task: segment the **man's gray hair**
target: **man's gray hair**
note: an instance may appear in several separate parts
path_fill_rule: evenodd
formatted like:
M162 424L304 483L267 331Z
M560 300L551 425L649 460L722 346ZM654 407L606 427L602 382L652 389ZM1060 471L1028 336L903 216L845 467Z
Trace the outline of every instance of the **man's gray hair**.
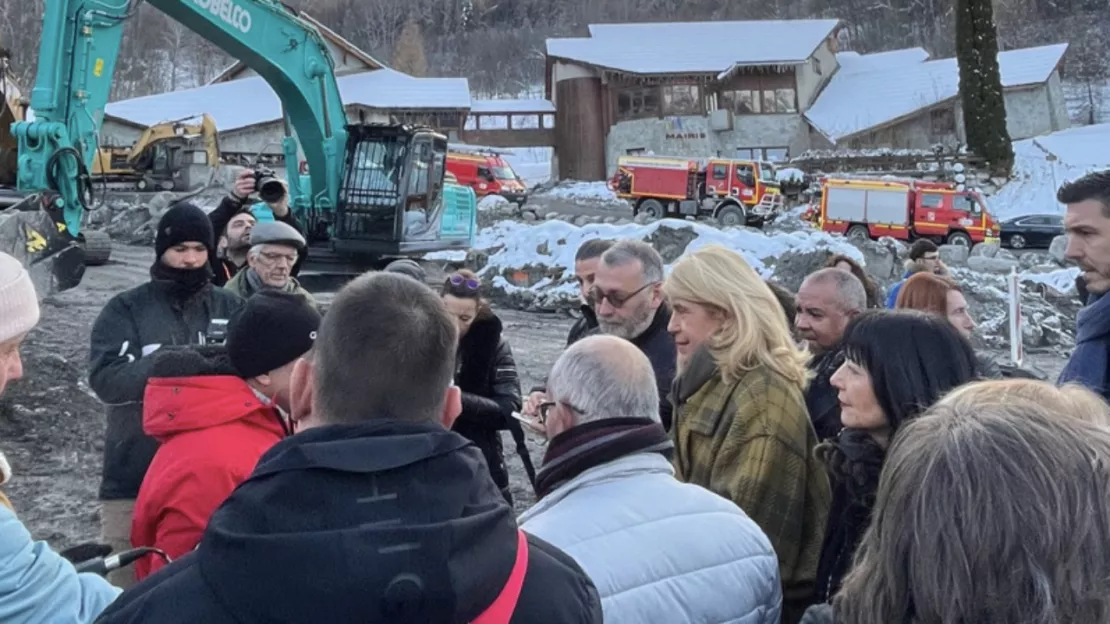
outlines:
M862 312L867 309L867 298L866 291L862 283L855 275L848 271L833 267L820 269L806 277L805 282L816 284L825 283L833 283L836 290L841 308L846 312L855 313Z
M606 265L612 267L622 266L637 260L642 268L644 283L659 282L664 281L664 262L662 257L650 244L636 240L623 240L614 245L602 254L601 262Z
M654 371L647 357L631 342L611 336L590 336L573 344L556 361L547 383L547 391L552 401L572 406L580 423L619 417L647 418L660 423L659 398Z
M250 247L247 254L249 258L257 259L261 253L263 248L267 246L278 246L287 247L299 253L299 251L293 243L279 242L266 242L268 243L255 244Z

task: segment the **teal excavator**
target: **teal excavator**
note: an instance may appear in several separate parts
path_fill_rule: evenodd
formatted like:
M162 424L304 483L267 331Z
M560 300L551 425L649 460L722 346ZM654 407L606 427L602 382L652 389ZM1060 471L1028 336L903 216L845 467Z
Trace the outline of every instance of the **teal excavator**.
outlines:
M396 124L349 123L326 43L317 30L292 9L274 0L146 0L148 3L250 67L269 84L283 103L286 136L283 143L291 207L305 226L311 247L303 271L345 268L348 273L375 266L386 259L472 246L476 228L476 202L473 190L444 180L447 138L430 128ZM0 211L0 249L21 259L30 270L42 296L78 285L84 272L81 230L86 212L95 208L95 189L90 174L126 21L136 14L140 0L46 0L36 80L29 94L33 120L15 121L10 130L18 144L16 175L18 190L33 194L18 206Z

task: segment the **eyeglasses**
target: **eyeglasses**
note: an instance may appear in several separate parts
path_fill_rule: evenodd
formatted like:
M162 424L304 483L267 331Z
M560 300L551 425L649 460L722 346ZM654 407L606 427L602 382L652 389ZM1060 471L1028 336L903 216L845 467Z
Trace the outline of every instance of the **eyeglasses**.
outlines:
M653 286L659 282L650 282L628 294L622 294L614 292L604 293L596 287L591 288L587 295L588 301L590 304L595 306L600 304L602 300L606 300L615 308L621 308L630 300L638 294L650 287Z
M456 274L449 277L447 281L448 284L455 287L464 287L469 290L473 290L475 291L480 289L481 283L477 280L467 278L461 275Z
M551 410L559 404L559 402L550 401L541 403L538 407L538 420L539 424L545 424ZM563 405L579 415L585 415L585 411L578 408L568 403L563 402Z

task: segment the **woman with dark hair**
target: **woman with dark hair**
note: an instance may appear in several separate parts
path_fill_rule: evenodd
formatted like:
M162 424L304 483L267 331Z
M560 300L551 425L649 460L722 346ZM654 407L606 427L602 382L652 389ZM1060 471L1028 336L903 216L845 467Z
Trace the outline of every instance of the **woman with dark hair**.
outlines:
M858 278L864 287L868 309L877 309L883 307L883 297L879 287L858 262L847 256L842 254L837 254L830 257L826 265L827 268L838 268L850 272Z
M451 428L475 443L484 454L492 478L506 500L512 505L507 469L504 462L501 431L512 430L529 478L534 482L534 471L524 443L523 430L511 414L521 409L522 401L518 375L510 347L502 335L502 323L481 295L481 282L473 272L464 269L451 274L444 283L440 293L448 310L457 320L459 341L456 362L455 382L462 392L462 413Z
M837 591L870 518L876 490L890 440L902 425L920 415L948 391L974 379L976 375L976 359L971 346L949 323L933 316L915 312L868 311L848 323L842 341L845 361L831 378L831 383L838 391L843 429L837 437L817 446L816 453L828 467L833 487L833 498L817 574L817 587L821 601L828 601Z
M894 438L877 492L873 520L863 539L854 564L832 606L810 608L803 623L883 624L912 622L1062 624L1110 622L1110 593L1106 588L1110 565L1110 429L1061 414L1051 405L999 396L993 399L980 393L951 394L905 428Z
M918 310L943 317L969 341L976 324L969 311L967 300L958 284L952 278L923 272L909 277L904 283L896 299L895 309ZM1002 377L1001 368L987 354L979 353L977 358L980 377L994 379Z

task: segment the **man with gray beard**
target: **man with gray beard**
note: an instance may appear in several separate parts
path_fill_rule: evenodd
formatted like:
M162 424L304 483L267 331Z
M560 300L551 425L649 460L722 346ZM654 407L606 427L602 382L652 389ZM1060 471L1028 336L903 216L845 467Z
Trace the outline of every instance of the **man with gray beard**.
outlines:
M597 315L598 326L586 335L604 334L626 339L636 346L648 357L655 374L660 401L659 411L662 424L669 431L671 427L673 407L670 400L671 385L675 375L677 355L673 338L667 329L671 314L663 299L664 260L652 246L642 241L626 240L615 244L601 255L593 285L587 292L588 303ZM536 417L540 405L547 400L544 387L535 387L521 411L525 416Z

